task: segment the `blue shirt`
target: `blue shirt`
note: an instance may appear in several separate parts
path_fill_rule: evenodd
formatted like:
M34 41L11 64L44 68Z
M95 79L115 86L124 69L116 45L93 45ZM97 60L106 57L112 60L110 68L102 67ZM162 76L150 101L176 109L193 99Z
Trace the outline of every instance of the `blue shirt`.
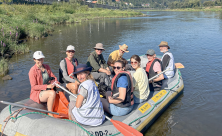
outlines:
M120 87L124 88L128 88L128 84L127 77L124 75L123 75L118 79L117 84L118 89Z

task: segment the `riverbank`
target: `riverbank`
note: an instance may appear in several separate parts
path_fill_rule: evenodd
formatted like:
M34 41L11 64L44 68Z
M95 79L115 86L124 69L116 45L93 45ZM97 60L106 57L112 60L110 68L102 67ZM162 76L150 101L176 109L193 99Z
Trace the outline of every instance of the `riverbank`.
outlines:
M19 44L19 39L24 38L36 38L34 39L45 38L52 31L54 26L59 24L80 23L84 21L96 18L126 17L140 16L144 15L140 12L136 12L132 10L115 10L96 8L90 8L85 5L81 5L77 3L55 3L52 5L13 5L15 4L10 5L0 4L0 20L1 24L0 27L1 31L0 36L1 43L0 50L0 56L4 56L8 54L29 52L29 47L25 44Z
M138 10L136 10L141 12L142 11L216 11L214 12L218 11L222 11L222 7L220 6L215 6L213 7L205 7L191 8L186 8L172 9L150 9Z

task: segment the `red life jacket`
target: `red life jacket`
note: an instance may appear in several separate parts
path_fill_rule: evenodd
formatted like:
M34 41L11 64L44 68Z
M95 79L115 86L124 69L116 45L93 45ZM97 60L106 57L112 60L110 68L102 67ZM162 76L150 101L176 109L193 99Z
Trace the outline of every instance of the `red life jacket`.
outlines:
M161 61L157 58L152 59L154 60L148 62L146 66L146 71L148 78L151 78L157 74L157 73L154 72L153 67L156 61L158 61L161 65ZM162 69L162 68L161 67L161 69Z
M74 71L74 67L72 63L67 59L69 58L65 58L66 63L67 67L67 71L68 75L72 74ZM75 62L76 66L78 65L76 60L74 58L74 64ZM74 77L69 77L72 78Z
M119 78L123 75L126 75L128 84L128 88L126 88L126 95L124 101L118 104L115 104L116 106L121 107L128 107L134 104L133 93L134 88L133 87L133 82L130 72L126 71L122 71L120 72L116 75L113 77L112 82L111 88L112 96L117 93L119 93L118 87L117 86L117 82Z

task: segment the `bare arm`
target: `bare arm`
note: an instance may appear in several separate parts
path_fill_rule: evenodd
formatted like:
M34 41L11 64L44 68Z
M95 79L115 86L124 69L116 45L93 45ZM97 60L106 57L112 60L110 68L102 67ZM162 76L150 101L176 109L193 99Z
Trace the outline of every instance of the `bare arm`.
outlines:
M75 107L76 106L78 108L80 108L82 105L84 98L82 95L78 95L77 98Z
M126 88L119 87L119 97L118 97L114 99L110 96L108 98L109 103L117 104L123 102L125 100L126 94Z
M152 81L154 82L157 82L163 80L164 78L163 74L160 75L156 78ZM162 72L163 71L159 71L157 72L158 74Z
M106 69L101 68L97 71L102 72L108 74L106 75L111 75L111 72L110 71Z

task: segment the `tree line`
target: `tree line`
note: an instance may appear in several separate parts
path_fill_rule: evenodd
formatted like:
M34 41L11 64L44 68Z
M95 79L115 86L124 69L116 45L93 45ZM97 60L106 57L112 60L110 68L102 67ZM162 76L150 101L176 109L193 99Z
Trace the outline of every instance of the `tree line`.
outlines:
M178 8L196 8L204 6L222 6L222 0L213 0L209 1L201 0L121 0L124 2L128 2L133 4L134 6L141 7L156 8L169 8L173 9Z

